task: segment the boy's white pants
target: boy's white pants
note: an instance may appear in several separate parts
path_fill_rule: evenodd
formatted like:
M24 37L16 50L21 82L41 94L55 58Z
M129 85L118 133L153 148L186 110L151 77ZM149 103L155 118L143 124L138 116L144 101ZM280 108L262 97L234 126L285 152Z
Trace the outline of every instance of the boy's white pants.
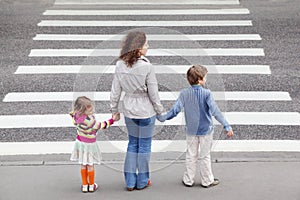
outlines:
M214 181L214 177L212 172L211 163L211 158L210 154L211 150L213 137L213 133L210 134L202 136L195 136L187 135L187 141L186 162L186 169L184 173L183 180L185 184L189 185L193 185L195 176L196 174L197 163L199 148L200 146L200 158L199 162L200 168L200 172L201 184L205 186L209 185Z

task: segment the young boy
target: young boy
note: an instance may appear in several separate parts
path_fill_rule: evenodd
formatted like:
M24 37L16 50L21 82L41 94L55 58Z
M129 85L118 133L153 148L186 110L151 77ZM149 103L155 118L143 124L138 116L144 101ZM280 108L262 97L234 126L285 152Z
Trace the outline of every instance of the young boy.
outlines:
M219 109L212 96L211 91L205 88L207 70L204 66L196 65L190 68L187 72L187 78L191 86L181 91L179 96L171 110L163 115L157 115L157 119L162 122L174 118L184 107L184 112L186 124L187 140L186 163L186 169L182 181L185 186L192 187L194 183L199 147L200 145L200 166L201 186L207 188L214 186L219 184L219 180L214 178L211 167L211 160L210 153L212 144L214 128L212 117L213 115L217 121L221 123L227 132L227 136L231 137L233 134L232 128L225 119Z

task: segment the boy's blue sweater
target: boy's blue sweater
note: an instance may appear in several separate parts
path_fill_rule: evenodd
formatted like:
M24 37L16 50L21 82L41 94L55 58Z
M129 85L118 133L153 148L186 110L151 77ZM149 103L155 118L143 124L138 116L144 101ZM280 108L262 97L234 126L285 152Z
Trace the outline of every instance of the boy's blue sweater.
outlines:
M214 116L217 121L221 123L226 131L228 131L232 129L229 124L223 116L212 96L211 91L202 87L201 85L194 85L181 91L179 96L171 110L164 115L158 115L157 118L161 121L168 120L174 118L184 107L184 112L186 124L186 128L187 134L192 135L203 135L210 134L214 128L212 116Z

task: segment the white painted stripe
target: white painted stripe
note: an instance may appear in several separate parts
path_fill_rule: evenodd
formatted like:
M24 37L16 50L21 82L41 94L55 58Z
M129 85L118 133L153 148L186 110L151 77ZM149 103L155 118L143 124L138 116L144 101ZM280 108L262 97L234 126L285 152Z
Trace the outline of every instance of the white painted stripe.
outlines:
M292 100L288 92L284 92L264 91L257 91L259 92L253 91L248 91L230 92L224 91L226 92L213 92L213 97L214 95L215 100L224 100L231 101L229 100L240 101L290 101Z
M300 140L216 140L218 141L213 141L212 152L300 152ZM73 141L60 141L56 142L0 142L0 156L9 155L32 155L55 154L70 154L72 151L74 145ZM186 152L186 140L153 140L152 143L151 151L155 153L166 152ZM100 147L101 153L122 153L126 152L128 141L99 141L97 142Z
M231 9L167 9L169 10L163 9L156 10L152 9L138 10L131 9L133 10L47 10L42 14L45 15L51 15L51 16L55 15L70 16L68 15L77 16L101 16L105 15L106 16L111 15L115 16L122 15L129 15L127 16L136 15L220 15L227 15L240 14L238 15L244 14L248 14L250 13L248 9L242 8L235 8Z
M3 102L24 102L57 101L73 101L79 96L85 95L91 98L95 101L110 101L110 92L20 92L18 93L9 93L4 97ZM278 91L279 92L269 91L257 91L259 92L251 91L229 91L221 92L213 92L214 99L219 101L223 100L230 101L234 100L235 101L290 101L292 100L288 92L284 92ZM160 98L163 101L167 100L170 101L174 101L178 98L179 92L159 92Z
M300 114L297 112L228 112L223 114L231 125L295 125L300 126ZM73 127L69 114L50 114L46 115L0 115L0 129L21 128L34 128L57 127ZM167 121L163 123L157 121L156 125L184 125L185 123L182 112L177 117ZM108 120L111 116L111 114L104 113L96 115L97 119L101 121ZM122 117L122 120L117 122L112 126L124 126L125 124ZM215 125L219 122L214 121Z
M108 66L102 65L36 65L32 66L19 66L14 74L53 74L76 73L94 73L107 74L111 74L115 72L115 65L106 65ZM205 65L207 68L210 74L271 74L270 66L266 65ZM158 74L185 74L190 66L188 65L154 65L155 71Z
M175 4L184 5L239 5L239 0L184 0L186 1L178 0L164 0L156 1L136 0L125 0L127 1L119 0L56 0L54 5L106 5L132 5L130 4L137 5L177 5Z
M264 56L264 50L261 48L209 48L205 49L149 49L146 56ZM92 56L113 56L115 57L119 55L120 49L32 49L28 57L78 57L83 56L81 57Z
M185 21L97 21L73 20L43 20L37 25L40 26L52 26L75 27L83 27L87 26L96 27L100 27L107 26L105 27L118 26L122 26L120 27L128 26L147 27L152 26L156 27L159 26L170 27L193 26L248 26L252 26L252 24L251 20L209 20L197 21L193 20Z
M260 40L262 39L259 34L190 34L186 35L174 34L163 34L165 35L160 34L154 35L156 34L147 34L147 40L150 41L206 41L213 41L218 40L216 41L247 40ZM126 35L114 35L94 34L37 34L32 40L38 40L61 41L102 41L106 40L115 41L119 41L123 39Z

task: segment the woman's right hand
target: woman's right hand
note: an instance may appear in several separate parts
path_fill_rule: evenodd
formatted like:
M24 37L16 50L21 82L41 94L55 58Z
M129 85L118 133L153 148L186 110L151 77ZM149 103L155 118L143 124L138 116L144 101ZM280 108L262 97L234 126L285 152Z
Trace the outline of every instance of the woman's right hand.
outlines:
M160 121L160 122L164 122L166 120L164 114L159 115L158 113L156 116L156 119Z

